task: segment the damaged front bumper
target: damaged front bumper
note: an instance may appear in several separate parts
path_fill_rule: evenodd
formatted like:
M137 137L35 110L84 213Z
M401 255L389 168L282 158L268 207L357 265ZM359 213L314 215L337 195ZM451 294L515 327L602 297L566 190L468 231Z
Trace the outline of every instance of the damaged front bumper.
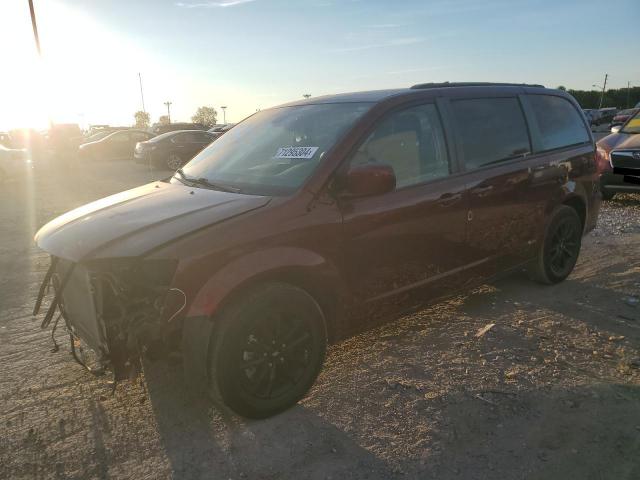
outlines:
M42 323L44 329L54 320L54 330L61 317L70 334L72 354L77 361L91 371L112 370L116 380L135 377L140 369L140 356L142 352L156 357L172 349L175 343L168 334L171 330L171 320L184 309L186 298L183 291L170 285L178 263L172 260L146 259L109 259L75 263L58 257L52 257L51 266L42 284L34 311L35 316L49 287L53 287L53 298ZM84 351L86 346L92 353L90 366L86 355L78 355L79 346Z

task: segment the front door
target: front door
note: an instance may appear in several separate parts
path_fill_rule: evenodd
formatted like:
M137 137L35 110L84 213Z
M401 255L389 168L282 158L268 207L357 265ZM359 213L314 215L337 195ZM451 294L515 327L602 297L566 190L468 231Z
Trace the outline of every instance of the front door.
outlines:
M369 322L374 314L386 315L400 308L413 306L405 303L413 298L411 294L417 291L426 298L438 295L455 286L456 277L467 263L465 237L467 208L464 196L464 180L455 174L438 110L435 104L426 104L397 111L385 117L361 145L349 161L351 166L369 162L385 163L393 167L397 181L396 190L382 195L339 201L343 217L345 242L344 259L349 285L358 305L365 306Z

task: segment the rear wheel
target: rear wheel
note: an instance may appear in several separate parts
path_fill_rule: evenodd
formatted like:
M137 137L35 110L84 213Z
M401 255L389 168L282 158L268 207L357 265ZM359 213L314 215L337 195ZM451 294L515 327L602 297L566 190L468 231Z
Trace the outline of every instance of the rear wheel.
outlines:
M533 279L541 283L554 284L564 280L572 271L577 261L581 247L582 231L582 224L577 213L573 208L566 206L560 206L553 214L547 226L544 238L535 261L530 267L529 272Z
M322 366L327 344L327 336L324 316L317 302L305 291L291 285L280 283L271 283L260 286L225 308L214 329L209 358L209 375L210 391L215 400L221 401L238 414L251 418L264 418L280 412L292 406L302 398L313 384Z
M168 155L167 159L166 164L169 169L174 171L181 167L183 165L183 161L181 157L176 153L172 153Z

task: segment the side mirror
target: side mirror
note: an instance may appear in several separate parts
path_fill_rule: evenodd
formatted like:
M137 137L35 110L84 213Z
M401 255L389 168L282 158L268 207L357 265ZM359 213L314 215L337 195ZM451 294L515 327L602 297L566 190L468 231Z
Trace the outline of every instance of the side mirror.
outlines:
M369 163L351 167L346 174L343 183L342 197L359 197L377 195L383 194L394 190L396 186L396 177L393 168L386 164Z
M622 127L622 125L614 125L616 126L612 126L610 131L612 132L610 133L619 133Z

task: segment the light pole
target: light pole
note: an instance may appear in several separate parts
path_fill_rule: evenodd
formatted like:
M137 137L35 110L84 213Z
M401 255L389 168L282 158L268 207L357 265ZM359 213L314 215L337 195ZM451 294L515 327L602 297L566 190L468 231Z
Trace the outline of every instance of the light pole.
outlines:
M167 101L163 103L167 106L168 119L169 125L171 122L170 111L170 107L172 103L173 102Z
M143 112L147 113L146 112L144 101L143 90L141 77L141 73L138 73L139 77L139 82L141 98L142 108Z
M221 106L220 108L222 109L223 113L223 123L226 124L226 110L227 106Z
M601 109L602 108L603 100L607 82L608 76L607 72L606 74L605 72L604 85L602 86L602 90L599 105L599 109ZM594 87L599 87L599 85L595 84L591 85Z

